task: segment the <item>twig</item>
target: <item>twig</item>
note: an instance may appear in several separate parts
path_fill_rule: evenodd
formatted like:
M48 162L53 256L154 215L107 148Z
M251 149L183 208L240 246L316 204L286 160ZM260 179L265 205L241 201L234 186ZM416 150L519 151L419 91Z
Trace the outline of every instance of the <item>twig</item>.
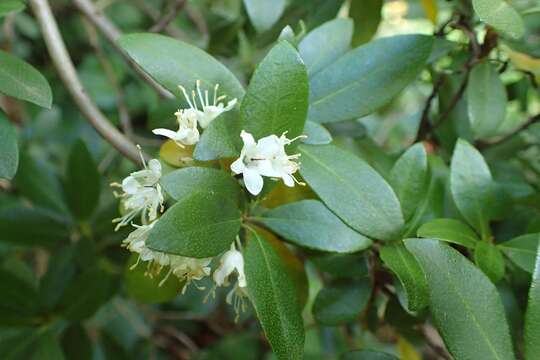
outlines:
M90 123L102 137L110 143L121 153L133 162L138 163L140 161L137 148L128 138L115 128L105 116L92 101L79 79L72 61L59 31L57 23L53 15L49 4L47 0L30 0L29 2L37 19L51 58L62 80L82 113Z
M165 14L162 18L158 20L156 24L149 29L150 32L154 32L158 33L164 30L176 17L179 12L184 6L187 0L176 0L172 6L171 5L170 11Z
M440 75L437 81L434 85L432 91L428 97L421 115L420 126L417 137L419 139L425 139L430 129L431 125L429 117L429 113L431 109L431 105L433 101L438 94L440 90L446 79L446 75Z
M158 11L148 4L143 0L132 0L134 5L154 22L159 22L159 11ZM184 32L174 26L174 24L169 23L164 29L167 34L172 37L179 39L185 39L187 38Z
M432 325L426 324L420 328L426 342L429 347L439 356L443 359L448 360L452 360L452 356L448 352L444 346L444 343L440 337L436 329Z
M115 90L117 101L118 114L123 132L131 139L133 139L133 132L127 106L125 102L125 98L120 85L119 84L111 64L108 60L99 44L97 32L95 26L85 18L83 21L89 40L90 44L94 51L104 71L107 78Z
M540 113L531 117L525 122L521 125L506 135L494 141L488 142L481 142L477 144L479 149L484 149L492 146L499 145L507 141L519 133L525 130L534 124L540 121Z
M468 83L470 68L471 67L467 66L461 82L457 92L452 98L448 106L443 113L432 127L433 131L437 129L446 119L450 114L460 100L462 98Z
M138 65L118 43L118 39L122 36L122 34L111 21L95 8L93 4L90 0L73 0L73 2L78 9L99 30L111 45L124 59L133 70L140 76L157 92L159 96L165 99L173 99L174 95L158 83Z

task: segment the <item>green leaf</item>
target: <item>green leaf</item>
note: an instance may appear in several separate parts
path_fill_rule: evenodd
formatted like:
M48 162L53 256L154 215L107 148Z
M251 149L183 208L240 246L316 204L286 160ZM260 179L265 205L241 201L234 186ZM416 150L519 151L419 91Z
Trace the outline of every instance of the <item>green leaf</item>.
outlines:
M188 91L195 86L196 80L201 80L202 88L208 89L211 93L216 83L220 85L220 93L232 98L242 98L244 91L238 80L226 67L204 51L198 48L181 41L162 35L147 33L123 35L118 42L126 52L147 72L157 81L174 93L178 93L178 85L184 86Z
M233 201L226 198L220 194L197 192L189 196L183 198L166 211L150 232L149 237L146 243L150 249L182 256L198 258L203 258L215 256L229 249L230 245L234 240L240 229L240 213Z
M499 249L517 265L524 270L532 274L534 269L539 241L539 234L527 234L512 239L498 245Z
M241 130L237 111L230 111L222 115L212 121L202 134L197 144L193 153L193 159L201 161L207 161L225 158L237 157L240 153L242 146L240 135Z
M320 124L309 121L306 121L303 133L308 137L301 141L306 144L317 145L321 145L328 144L332 142L332 137L329 131Z
M49 212L45 210L37 208L31 208L14 205L0 208L0 242L4 242L20 246L52 246L63 240L65 240L69 237L68 226Z
M355 29L352 41L353 46L357 46L367 42L375 35L381 20L381 15L383 0L352 0L349 10L349 15L354 21Z
M448 349L456 360L469 359L493 359L510 360L515 358L503 306L496 288L483 273L457 251L447 245L436 240L426 239L410 239L405 241L406 248L417 258L426 275L430 296L430 309L438 329Z
M516 10L504 0L473 0L472 2L474 10L480 19L497 30L515 39L523 37L525 30L525 26L522 18Z
M189 167L187 168L179 169L169 173L162 177L161 184L167 193L176 200L180 200L185 197L197 192L201 192L205 193L210 192L221 194L225 196L235 203L239 202L240 189L237 181L229 174L224 171L212 168L196 167Z
M265 31L271 28L279 19L283 13L287 4L285 0L274 0L270 2L266 0L244 0L244 4L249 18L255 29L259 32Z
M65 357L69 360L93 360L93 346L92 341L84 327L80 324L73 324L64 331L62 335L61 342Z
M342 18L338 18L327 22L316 28L307 34L298 45L300 55L306 66L308 74L311 77L332 63L349 50L353 32L353 23L350 19Z
M319 253L309 257L309 260L313 262L320 271L330 274L332 278L341 279L346 279L363 278L368 276L369 272L367 260L365 253L348 254L330 253Z
M30 102L46 108L50 108L52 103L52 96L51 89L47 81L42 74L29 64L10 54L4 51L0 50L0 91L6 95Z
M250 230L250 234L245 251L245 271L248 288L249 297L255 309L264 331L278 359L294 360L303 358L304 342L304 327L294 281L289 273L282 257L280 257L276 242L271 242L257 232Z
M489 225L491 205L495 197L493 182L490 171L481 153L464 140L459 139L455 147L451 162L450 181L451 192L455 203L460 212L470 225L480 232L483 238L489 236L490 232Z
M146 264L140 264L136 267L132 268L137 261L138 254L133 254L127 263L124 275L124 282L128 295L132 298L141 303L151 304L167 302L175 298L181 291L184 284L175 276L170 276L160 287L161 277L151 277L146 275L147 269Z
M300 171L302 176L327 206L352 228L367 236L383 240L398 239L404 225L399 202L396 196L386 181L366 163L359 158L332 145L315 146L311 145L301 145L302 163Z
M28 199L35 205L53 210L60 213L68 213L66 204L64 202L64 197L60 180L50 164L35 159L28 153L22 152L20 157L19 168L15 179L15 183L21 194Z
M398 358L390 354L382 352L370 350L354 350L356 351L345 352L340 358L340 360L399 360Z
M310 91L308 120L320 123L341 121L361 117L371 113L388 103L394 97L409 83L415 79L423 67L431 52L432 37L421 35L402 35L379 39L350 51L316 74L310 81Z
M408 149L397 161L393 167L390 174L390 181L397 196L400 202L405 221L411 218L426 194L428 186L428 164L426 152L423 143L417 143Z
M19 155L17 141L17 134L14 126L9 121L4 114L0 110L0 154L3 154L0 158L0 178L11 180L15 175L18 167L19 159Z
M305 200L284 205L271 210L263 214L263 216L255 219L261 222L281 236L300 246L322 251L337 252L345 253L363 250L371 245L371 240L355 232L346 225L320 202L316 200Z
M488 62L474 66L471 72L467 87L467 102L469 118L473 132L477 138L482 139L497 135L499 127L504 121L506 116L507 98L506 91L504 86L495 67Z
M366 307L372 292L372 286L366 278L365 280L351 281L335 283L327 286L320 290L315 299L312 310L314 317L318 323L329 326L337 326L355 321Z
M401 243L395 245L386 245L381 248L380 252L380 256L386 266L390 268L395 273L405 290L407 297L407 309L413 312L420 311L428 305L428 287L425 274L415 258Z
M24 324L36 311L38 304L38 295L36 291L32 286L22 279L10 272L0 269L0 292L2 295L0 298L0 324L14 325L19 324Z
M65 191L68 204L74 216L82 220L88 219L93 213L99 202L101 178L96 165L86 145L82 140L78 140L73 145L70 151L67 164Z
M17 13L25 9L25 5L22 1L18 0L2 0L2 2L0 2L0 17L6 16L6 15L14 13Z
M74 252L74 246L69 245L56 252L51 256L55 261L51 261L44 276L40 279L39 294L39 298L42 305L46 308L50 309L54 307L72 280L75 274L76 266Z
M285 41L281 41L272 48L256 69L240 108L241 115L242 129L253 135L256 140L272 134L279 136L284 132L288 130L287 137L292 138L301 135L304 128L308 105L308 82L306 69L299 55L292 45Z
M460 245L473 249L480 240L477 235L469 226L458 220L452 219L436 219L422 225L417 231L417 236L427 238L436 239Z
M480 269L489 277L492 282L496 283L501 280L504 275L505 268L504 259L499 249L494 245L484 241L480 241L482 242L478 242L474 251L474 256L475 262Z
M64 360L65 358L62 349L58 340L50 332L40 339L37 343L33 345L34 349L34 353L31 360L40 360L44 359L51 360Z
M78 275L66 290L61 298L58 306L61 310L61 314L67 319L73 321L80 321L88 318L94 314L97 310L113 296L117 288L117 284L113 276L107 271L99 267L93 266L88 268Z
M540 352L540 340L538 336L540 332L540 245L539 245L536 258L533 276L529 293L528 303L525 318L525 331L524 338L525 360L534 360Z

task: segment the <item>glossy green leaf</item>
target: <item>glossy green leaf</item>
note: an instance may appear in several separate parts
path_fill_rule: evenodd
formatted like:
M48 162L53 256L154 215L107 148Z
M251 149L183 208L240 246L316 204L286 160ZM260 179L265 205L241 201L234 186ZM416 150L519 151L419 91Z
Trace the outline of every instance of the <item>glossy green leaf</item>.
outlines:
M40 279L39 290L39 298L41 303L46 308L53 308L57 303L60 298L73 279L76 270L75 247L68 245L57 251L51 256L55 261L50 262L45 275Z
M180 200L185 197L197 192L211 192L221 194L234 202L238 202L240 191L238 183L232 176L224 171L212 168L196 167L187 167L189 168L178 169L163 176L160 182L166 192L176 200Z
M287 4L285 0L275 0L271 1L263 0L243 0L245 7L250 20L254 27L258 32L262 32L271 28L279 19L285 9L286 4Z
M480 241L477 234L467 225L458 220L452 219L436 219L422 225L417 231L417 236L427 238L436 239L460 245L473 249L475 248L478 241Z
M15 325L28 323L28 319L36 312L38 305L38 295L36 289L30 284L14 274L5 270L0 269L0 291L2 295L0 298L0 324Z
M40 360L44 359L51 360L64 360L65 358L62 349L58 340L51 333L47 333L46 335L39 339L36 344L33 345L34 349L34 353L31 360Z
M368 42L375 34L381 20L381 15L383 3L383 0L352 0L349 10L349 15L354 21L354 27L355 29L352 41L353 47Z
M141 263L133 267L137 260L138 254L133 254L127 263L124 275L124 285L129 296L139 302L150 304L168 302L175 298L181 291L184 284L175 276L169 276L167 280L162 284L160 284L168 269L165 269L160 276L155 276L151 277L146 274L147 270L146 264Z
M331 284L326 286L320 290L315 299L312 310L314 317L318 323L329 326L337 326L355 321L366 307L372 291L372 286L366 278L365 280L351 281Z
M359 158L332 145L315 146L311 145L301 145L300 150L302 154L302 165L300 171L303 177L327 206L352 228L363 234L376 239L387 240L398 239L404 224L398 199L386 181L366 163Z
M525 316L525 332L524 336L525 360L534 360L540 352L540 340L538 336L540 332L540 245L539 245L535 262L534 271L530 288L527 308Z
M4 114L0 110L0 154L3 154L0 158L0 178L11 180L14 177L18 167L19 159L19 155L17 141L17 134L14 126L9 121Z
M6 16L6 15L19 12L25 9L25 3L19 0L2 0L2 2L0 2L0 17Z
M485 275L468 260L456 250L445 244L436 240L426 239L410 239L405 241L406 248L417 258L426 275L430 297L430 310L436 325L448 349L456 360L469 359L493 359L510 360L515 359L507 322L502 304L497 289Z
M205 161L235 157L239 156L242 145L240 134L241 130L237 111L230 111L220 116L211 122L202 134L199 141L196 146L193 155L194 160Z
M94 160L86 145L82 140L78 140L73 145L70 151L67 163L65 190L67 201L73 215L79 219L87 219L92 215L98 204L99 200L101 185L101 178Z
M340 358L340 360L398 360L398 358L393 355L387 353L371 350L354 350L356 351L345 352Z
M490 232L489 225L491 206L492 201L495 198L493 182L490 171L481 153L464 140L460 139L456 144L451 162L450 183L451 192L455 203L460 212L470 225L482 234L483 237L488 236Z
M385 245L380 250L380 256L385 265L391 269L395 273L405 290L407 297L407 307L411 312L416 312L425 308L428 304L428 287L425 274L422 269L412 254L400 243L395 245Z
M22 195L29 200L35 205L53 210L60 213L68 213L61 182L53 167L48 163L36 159L28 153L22 152L20 158L18 171L15 179L15 183Z
M489 277L491 281L495 283L502 279L505 270L504 259L500 250L494 245L485 241L477 242L474 252L474 256L475 262L480 269Z
M321 123L347 120L364 116L382 107L398 94L407 84L414 80L423 67L431 52L432 38L424 35L402 35L379 39L350 51L316 74L310 81L310 91L308 120Z
M507 97L505 88L495 67L488 62L474 66L471 72L467 87L467 101L469 120L471 124L471 128L476 137L481 139L493 136L498 133L498 129L505 119L506 115Z
M321 145L328 144L332 141L332 137L329 131L320 124L309 121L306 121L303 133L308 137L302 140L303 143L314 145Z
M51 89L47 81L42 74L29 64L18 58L4 51L0 51L0 91L6 95L30 102L46 108L50 108L52 103L52 96Z
M349 254L327 253L318 253L318 254L310 256L309 260L313 262L320 271L330 274L333 278L340 279L348 279L363 278L369 276L368 263L365 253Z
M307 34L298 45L300 55L306 66L308 74L311 77L332 63L349 50L353 32L353 23L350 19L342 18L338 18L327 22L316 28Z
M78 321L86 319L93 315L100 307L112 297L117 289L117 284L112 274L105 270L99 267L94 266L86 269L77 276L64 293L59 303L59 307L63 316L67 319L73 321Z
M210 192L206 193L197 192L180 200L166 211L150 232L146 245L151 249L164 252L188 257L203 258L215 256L227 250L240 230L240 213L234 202L218 194Z
M292 45L285 41L281 41L272 48L256 69L240 108L242 129L253 135L256 140L272 134L279 136L284 132L288 130L287 137L292 138L302 134L305 124L308 105L308 82L306 69L299 55Z
M258 318L274 352L278 359L297 360L303 359L304 341L304 329L300 307L298 303L294 281L287 270L283 258L279 256L279 251L274 243L269 241L257 232L250 230L244 256L245 260L245 272L247 281L249 297L256 311Z
M521 38L525 32L525 26L523 20L517 11L505 0L472 0L473 8L480 19L504 34L516 39Z
M418 205L422 200L426 194L428 186L428 168L427 155L423 143L417 143L408 149L397 161L393 167L390 174L390 181L397 196L400 201L401 207L405 220L410 219L418 207Z
M17 206L9 206L0 208L0 242L4 242L20 246L50 246L58 244L59 242L68 238L69 234L67 224L62 221L44 209L24 207L15 205Z
M524 270L532 274L534 269L539 241L539 234L528 234L519 236L508 241L502 243L498 245L498 248L517 265Z
M187 43L162 35L149 33L127 34L120 38L119 43L126 52L147 72L158 82L175 94L179 94L178 85L182 85L189 91L194 88L196 80L201 80L202 88L213 92L214 84L220 84L220 93L232 98L242 98L244 91L238 80L226 67L204 51Z
M281 236L298 245L317 250L324 251L345 253L358 251L366 248L371 245L371 240L357 233L347 226L342 221L320 202L316 200L304 200L298 202L290 203L273 209L263 214L263 216L256 219L264 224Z

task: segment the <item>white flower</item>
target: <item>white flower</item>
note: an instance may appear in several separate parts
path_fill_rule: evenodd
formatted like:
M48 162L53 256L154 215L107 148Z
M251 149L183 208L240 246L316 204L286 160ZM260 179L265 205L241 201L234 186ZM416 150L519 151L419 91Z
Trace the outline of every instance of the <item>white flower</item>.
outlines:
M217 286L227 286L229 283L228 278L232 273L236 271L238 280L238 286L243 288L247 286L246 281L244 270L244 260L243 256L241 252L235 249L234 242L228 251L223 254L220 260L220 264L213 274L213 279Z
M161 176L161 165L159 161L155 159L149 160L148 167L141 153L141 158L144 169L136 172L132 173L122 181L122 184L112 183L111 186L120 187L124 192L120 194L115 192L115 196L124 199L124 206L127 212L125 215L119 218L113 219L113 223L118 223L115 229L116 231L121 227L126 225L141 212L144 223L151 222L157 218L158 209L162 208L164 199L160 186L158 182Z
M172 273L181 280L186 282L182 290L184 294L188 286L188 285L196 280L198 281L209 275L211 270L209 265L213 258L192 258L173 255L169 255L170 264ZM204 291L204 287L199 287L194 283L197 288Z
M157 135L164 136L172 140L181 147L185 145L191 145L195 144L199 141L200 135L197 125L197 121L198 115L196 110L190 109L186 109L182 110L178 110L175 114L180 128L175 132L171 130L163 128L154 129L152 132Z
M293 161L299 158L300 154L287 155L285 151L285 146L290 144L294 141L305 136L300 136L293 139L288 139L285 132L279 137L272 135L262 138L256 143L252 135L242 130L241 135L244 144L239 158L231 164L231 170L236 174L243 174L244 182L247 189L252 195L257 195L261 192L264 182L262 176L270 177L276 179L282 178L286 186L293 187L295 183L302 185L293 175L299 168L299 164Z
M200 87L201 81L197 79L196 84L196 88L199 102L200 102L201 109L200 111L195 96L195 91L192 92L192 100L191 102L185 88L179 86L183 93L191 109L196 111L198 115L198 122L202 129L207 128L210 123L221 114L230 110L238 103L236 98L228 102L226 106L220 101L225 99L226 95L218 96L219 83L214 86L213 102L209 102L209 95L208 90L204 90L204 98Z

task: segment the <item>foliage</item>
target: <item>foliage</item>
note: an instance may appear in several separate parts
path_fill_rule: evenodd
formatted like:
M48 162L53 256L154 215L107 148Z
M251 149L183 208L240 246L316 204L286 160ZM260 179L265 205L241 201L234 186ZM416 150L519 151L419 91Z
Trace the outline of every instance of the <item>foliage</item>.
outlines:
M540 350L540 99L538 89L540 78L540 12L534 0L185 0L89 1L5 0L0 3L0 290L0 359L122 359L126 358L189 359L536 359Z

